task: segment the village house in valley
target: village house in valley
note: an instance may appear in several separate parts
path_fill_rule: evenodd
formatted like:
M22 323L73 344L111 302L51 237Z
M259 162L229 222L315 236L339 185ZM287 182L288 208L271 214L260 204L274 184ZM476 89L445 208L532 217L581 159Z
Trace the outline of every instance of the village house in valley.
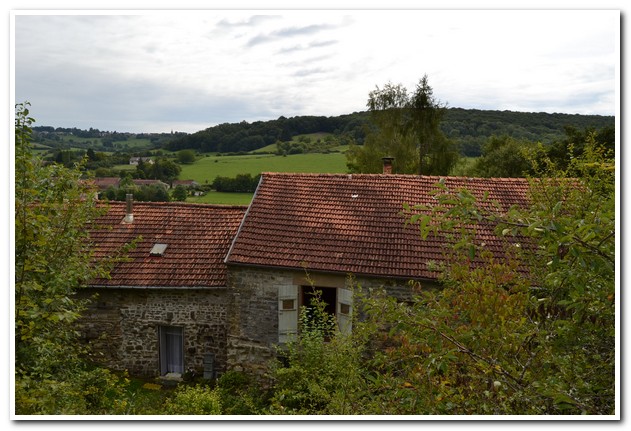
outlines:
M110 203L109 211L92 235L98 256L106 256L140 235L142 239L126 261L115 265L110 279L94 280L86 293L99 293L86 318L85 336L104 354L104 360L112 367L150 376L184 372L190 369L203 373L210 358L216 371L233 370L262 371L276 352L275 346L287 342L297 333L299 308L306 304L313 289L321 291L330 313L335 314L341 331L352 331L353 296L349 275L362 287L384 287L388 293L403 301L410 299L413 293L410 280L425 286L439 286L435 265L445 260L444 252L449 245L444 237L431 235L422 240L417 226L405 223L403 203L434 205L433 190L440 177L381 174L294 174L264 173L249 208L177 203L134 203L131 221L123 203ZM451 189L466 188L481 199L486 192L489 201L497 201L505 210L514 205L527 205L528 182L524 179L482 179L446 177L441 180ZM491 226L478 230L489 250L501 253L504 240L496 237Z
M298 315L300 307L308 304L309 293L315 288L322 291L322 297L329 305L328 311L336 316L341 331L352 331L350 318L353 310L353 299L351 281L365 288L384 287L389 294L402 301L410 300L413 294L411 280L425 287L438 286L438 274L435 267L446 259L444 253L449 245L444 236L429 236L423 241L417 225L407 224L402 203L433 205L435 201L432 192L441 178L425 176L370 174L285 174L269 173L263 175L259 187L227 256L229 290L234 298L228 316L228 362L233 368L255 371L265 367L265 362L275 354L273 346L291 339L298 329ZM451 189L466 188L481 199L486 191L490 201L497 201L506 211L511 205L526 205L528 184L525 179L482 179L447 177L442 180ZM479 229L478 235L483 238L489 250L503 254L503 240L494 235L492 226Z
M91 234L96 258L113 257L120 253L121 247L135 240L137 245L127 253L127 258L113 267L108 278L92 280L89 288L80 292L87 296L98 295L84 315L83 332L86 340L92 344L100 361L115 369L127 369L131 374L150 376L174 373L181 374L190 369L202 370L212 361L212 371L226 368L227 273L224 258L245 212L245 207L218 206L194 204L147 202L108 202L108 212L99 219Z
M137 165L142 162L143 163L154 164L154 160L150 157L131 157L129 160L129 164L132 165Z

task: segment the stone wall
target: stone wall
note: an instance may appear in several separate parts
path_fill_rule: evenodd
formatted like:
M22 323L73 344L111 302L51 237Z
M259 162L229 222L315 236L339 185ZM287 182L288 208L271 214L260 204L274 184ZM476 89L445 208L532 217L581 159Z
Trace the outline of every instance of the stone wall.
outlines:
M82 320L81 329L84 339L92 345L96 361L112 369L119 370L128 370L130 374L141 376L156 376L160 375L159 342L159 326L177 326L183 328L184 349L184 369L203 374L204 355L210 353L215 354L215 369L221 371L226 369L226 330L227 314L226 289L135 289L89 288L81 291L81 297L88 297L96 293L98 295L91 303Z
M274 347L278 342L278 291L280 286L293 284L293 272L235 267L230 267L228 274L228 291L229 301L228 314L227 365L230 370L253 372L263 374L270 360L275 357Z
M160 372L159 327L164 326L183 327L185 370L192 369L203 375L204 355L211 353L215 355L215 370L220 372L228 369L248 371L263 374L276 354L276 347L279 343L278 324L278 291L285 286L305 286L311 284L322 287L350 287L348 278L341 274L309 274L308 279L304 271L283 270L230 266L228 289L137 289L89 288L81 291L80 296L85 297L98 294L84 314L80 329L86 341L92 345L96 361L114 370L127 370L134 376L158 376ZM405 280L358 277L353 282L365 288L386 288L389 294L403 301L410 300L414 288Z
M243 370L262 374L272 358L276 356L275 346L279 344L278 327L278 292L282 286L303 286L311 284L322 287L352 288L349 278L342 274L309 273L308 277L304 271L297 271L238 266L230 266L228 280L228 298L229 296L227 347L227 369ZM405 280L372 278L368 277L358 277L351 282L366 288L385 288L388 293L403 302L412 299L414 288Z

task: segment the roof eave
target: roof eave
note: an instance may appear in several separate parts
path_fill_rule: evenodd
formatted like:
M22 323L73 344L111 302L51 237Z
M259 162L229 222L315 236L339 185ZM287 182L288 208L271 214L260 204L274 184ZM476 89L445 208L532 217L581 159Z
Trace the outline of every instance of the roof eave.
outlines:
M220 290L227 289L227 286L224 285L220 286L149 286L127 285L89 285L85 288L115 289L142 290Z
M342 271L319 269L313 269L302 267L282 266L258 264L251 263L233 262L227 261L226 264L230 266L239 266L275 270L282 270L308 272L324 274L347 275L394 280L405 280L424 281L428 282L439 283L438 278L433 278L416 276L402 275L388 275L368 273L362 273L346 271Z

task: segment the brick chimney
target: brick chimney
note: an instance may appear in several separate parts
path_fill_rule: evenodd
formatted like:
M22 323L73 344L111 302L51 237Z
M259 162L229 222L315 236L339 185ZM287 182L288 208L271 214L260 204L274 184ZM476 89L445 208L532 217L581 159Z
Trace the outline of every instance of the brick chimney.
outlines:
M134 223L133 222L133 194L126 194L126 214L123 220L123 223L128 224Z
M382 158L383 164L383 174L392 174L392 163L394 159L393 157L384 157Z

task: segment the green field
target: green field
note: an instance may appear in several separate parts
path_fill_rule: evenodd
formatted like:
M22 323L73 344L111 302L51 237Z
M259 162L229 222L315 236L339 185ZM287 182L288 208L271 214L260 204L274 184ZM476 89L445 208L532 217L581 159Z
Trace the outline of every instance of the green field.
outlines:
M330 153L326 154L316 153L281 156L266 154L258 154L239 156L209 156L199 159L191 165L182 165L182 171L179 179L193 179L201 184L212 183L217 176L234 177L238 174L250 174L255 176L263 172L321 173L343 173L347 171L345 154L341 153Z
M136 169L136 165L127 164L123 164L121 165L117 165L113 166L113 169L118 170L131 171L135 171Z
M313 153L282 156L271 154L253 154L237 156L220 156L209 154L198 158L195 163L187 165L180 165L182 169L179 179L192 179L201 184L211 184L217 176L234 177L239 174L249 174L255 176L263 172L321 173L347 173L346 158L344 153L348 146L341 146L334 149L340 152L324 153ZM254 195L250 193L225 193L212 191L203 196L187 198L188 202L230 205L248 205ZM461 175L476 159L464 157L453 171L451 175ZM115 169L126 170L133 170L137 168L132 165L117 165Z
M212 183L217 176L234 177L239 174L249 174L256 176L263 172L323 173L343 173L347 172L345 155L339 152L326 154L316 153L281 156L270 154L255 154L239 156L218 156L210 155L200 158L192 165L182 165L182 170L179 179L192 179L202 184ZM191 202L232 205L249 205L253 195L249 193L230 193L210 192L203 196L197 197L189 197L186 201Z

